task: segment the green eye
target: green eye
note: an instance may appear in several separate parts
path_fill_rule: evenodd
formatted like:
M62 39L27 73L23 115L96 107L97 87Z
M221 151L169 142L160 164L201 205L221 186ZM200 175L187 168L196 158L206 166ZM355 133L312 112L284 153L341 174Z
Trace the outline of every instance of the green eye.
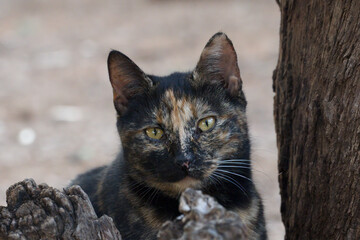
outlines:
M206 117L208 118L201 119L198 123L198 129L199 127L202 132L203 132L207 131L214 127L215 123L215 117Z
M159 140L163 135L164 133L162 129L158 128L147 128L145 131L148 137L149 136L151 138Z

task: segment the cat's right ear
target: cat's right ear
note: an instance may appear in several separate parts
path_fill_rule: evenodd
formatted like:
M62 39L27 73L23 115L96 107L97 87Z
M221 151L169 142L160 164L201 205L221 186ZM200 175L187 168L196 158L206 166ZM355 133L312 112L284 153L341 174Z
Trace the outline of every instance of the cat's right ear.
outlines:
M122 116L126 112L129 101L135 96L143 94L151 88L153 84L150 78L130 59L125 55L118 51L112 50L108 57L108 68L110 81L113 89L113 98L115 107L119 115Z

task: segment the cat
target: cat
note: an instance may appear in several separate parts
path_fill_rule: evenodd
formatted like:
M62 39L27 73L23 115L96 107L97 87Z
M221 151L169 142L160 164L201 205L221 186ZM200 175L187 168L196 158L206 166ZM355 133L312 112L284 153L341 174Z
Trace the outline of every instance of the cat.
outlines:
M114 105L117 113L117 127L122 143L122 150L115 160L107 166L99 167L77 177L71 184L79 184L89 196L98 216L105 214L112 217L123 238L127 240L153 240L162 224L167 220L174 220L179 214L178 207L180 194L188 187L201 190L206 194L213 196L218 202L228 209L239 213L248 230L249 239L267 239L262 201L252 181L249 140L246 113L246 101L242 88L242 83L235 50L231 41L224 33L219 32L208 41L194 70L190 72L182 73L176 72L164 77L147 75L125 55L115 50L111 51L108 58L108 70L113 92Z

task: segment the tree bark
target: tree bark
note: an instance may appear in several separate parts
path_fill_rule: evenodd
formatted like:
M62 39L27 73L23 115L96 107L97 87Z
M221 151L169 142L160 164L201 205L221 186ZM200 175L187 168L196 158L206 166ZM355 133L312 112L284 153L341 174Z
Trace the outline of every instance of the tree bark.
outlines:
M314 0L280 0L281 15L280 48L278 63L273 76L275 125L277 134L279 179L282 199L281 208L282 217L286 230L286 239L360 239L360 4L359 0L330 1Z

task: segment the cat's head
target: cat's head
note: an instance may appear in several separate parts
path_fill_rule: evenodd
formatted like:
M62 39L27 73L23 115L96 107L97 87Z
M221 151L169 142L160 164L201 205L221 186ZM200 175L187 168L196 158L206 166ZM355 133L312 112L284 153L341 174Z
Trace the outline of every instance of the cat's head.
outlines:
M121 139L128 173L134 178L171 193L183 190L187 187L197 187L208 184L214 179L213 173L222 160L233 159L249 159L249 140L245 113L246 102L242 89L242 82L238 66L236 53L231 42L225 34L217 33L207 43L195 68L192 72L184 73L174 73L165 77L159 77L145 74L138 66L122 53L115 51L111 52L108 59L108 64L110 79L113 89L114 103L117 113L117 126ZM245 175L251 174L247 171Z

